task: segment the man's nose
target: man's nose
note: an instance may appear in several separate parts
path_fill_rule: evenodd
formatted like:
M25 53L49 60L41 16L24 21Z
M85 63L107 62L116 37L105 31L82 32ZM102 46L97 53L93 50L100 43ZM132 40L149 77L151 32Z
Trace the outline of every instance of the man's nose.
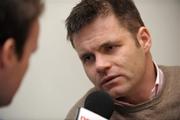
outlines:
M111 67L111 63L110 62L106 57L99 56L97 57L96 58L96 69L97 73L102 74L106 74L107 70Z

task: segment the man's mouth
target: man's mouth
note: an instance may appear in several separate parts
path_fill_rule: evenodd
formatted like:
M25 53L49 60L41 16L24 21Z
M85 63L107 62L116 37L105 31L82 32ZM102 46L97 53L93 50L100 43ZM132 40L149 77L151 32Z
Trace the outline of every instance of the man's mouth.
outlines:
M110 75L105 77L101 80L100 87L102 87L103 88L112 84L116 78L117 78L121 75Z

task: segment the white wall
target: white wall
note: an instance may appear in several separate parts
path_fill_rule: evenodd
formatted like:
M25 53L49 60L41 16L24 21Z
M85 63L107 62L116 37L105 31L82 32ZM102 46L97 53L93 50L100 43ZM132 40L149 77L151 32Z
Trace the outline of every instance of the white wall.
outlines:
M13 103L8 107L0 109L0 118L11 120L36 120L34 119L43 120L48 120L63 119L72 105L77 101L79 97L83 95L92 85L88 80L84 72L80 62L75 52L72 48L69 42L66 41L66 30L64 24L65 19L68 15L71 9L79 0L46 0L46 10L41 20L41 32L38 51L33 57L31 61L31 65L28 72L25 77L23 83L14 99ZM180 53L179 55L180 47L180 22L180 13L179 15L180 7L180 0L135 0L138 7L141 13L145 23L149 28L153 38L153 44L152 51L154 58L157 63L167 65L180 65Z

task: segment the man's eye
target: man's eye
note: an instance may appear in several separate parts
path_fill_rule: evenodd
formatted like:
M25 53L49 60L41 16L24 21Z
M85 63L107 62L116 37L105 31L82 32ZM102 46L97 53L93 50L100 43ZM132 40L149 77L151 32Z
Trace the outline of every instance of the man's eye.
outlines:
M111 50L116 46L108 46L108 49Z
M83 59L83 61L87 61L91 60L91 56L85 56Z
M105 49L106 52L110 52L116 49L118 47L114 45L109 45L111 46L106 46Z
M83 55L82 58L81 58L83 63L92 62L93 62L94 58L94 55L93 55L87 54L89 55Z

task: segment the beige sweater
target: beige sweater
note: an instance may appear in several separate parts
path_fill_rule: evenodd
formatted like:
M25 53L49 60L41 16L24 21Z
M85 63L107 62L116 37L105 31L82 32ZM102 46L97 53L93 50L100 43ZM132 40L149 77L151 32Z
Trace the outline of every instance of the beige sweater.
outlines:
M152 100L147 101L141 104L139 104L133 107L127 107L115 106L115 108L110 120L180 120L180 67L170 67L160 66L160 67L164 74L164 83L162 91L157 97ZM87 95L92 92L96 90L95 89L94 87L93 89L89 90L86 95L79 100L73 107L69 112L66 118L66 120L75 120L77 115L78 109L78 108L83 106L84 105L84 101Z

